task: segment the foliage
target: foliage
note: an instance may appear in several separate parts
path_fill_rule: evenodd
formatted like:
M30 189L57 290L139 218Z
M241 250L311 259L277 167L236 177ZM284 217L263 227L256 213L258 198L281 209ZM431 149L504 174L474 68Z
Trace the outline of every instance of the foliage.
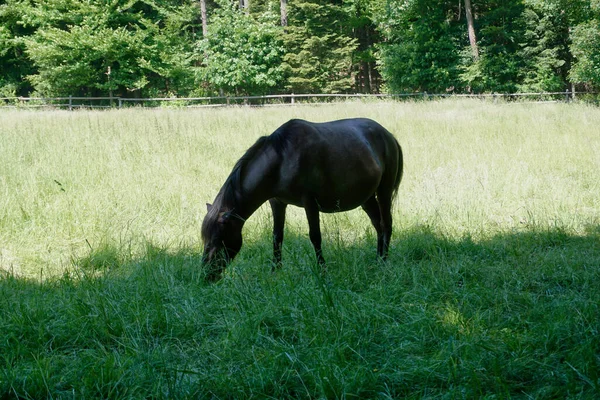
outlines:
M569 78L574 82L583 84L589 88L600 87L600 2L597 0L587 2L580 0L567 9L574 26L570 34L571 43L570 48L573 58L572 67L568 73Z
M447 91L471 92L557 91L565 89L569 79L569 73L573 60L570 44L572 28L590 17L584 1L547 0L509 1L483 0L472 3L480 57L474 60L469 49L464 12L461 8L462 2L410 0L395 0L390 1L374 1L374 17L385 40L380 45L379 66L389 91ZM594 47L587 47L586 51L594 53Z
M289 92L328 93L389 91L394 92L496 92L565 90L571 84L592 88L598 85L597 59L600 12L597 0L479 0L471 2L479 55L476 59L470 54L464 0L288 0L286 27L280 27L280 0L252 0L240 9L239 1L205 0L208 25L207 38L202 35L200 9L198 0L88 0L3 0L0 6L0 93L11 95L64 95L179 96L214 93L257 94Z
M204 68L200 69L202 80L210 84L216 89L232 94L266 94L277 91L283 81L283 71L282 62L284 50L281 37L282 29L273 22L278 18L272 14L265 18L257 19L234 6L224 5L213 14L208 36L199 43L198 50L203 56Z
M600 20L595 19L588 22L578 25L574 30L572 34L572 41L571 50L575 58L575 62L569 76L575 82L583 83L587 82L595 86L600 86Z
M470 60L464 56L463 68L465 72L460 77L468 91L480 92L497 92L510 93L516 91L519 74L523 68L523 60L519 51L519 45L522 39L522 21L521 16L523 9L521 1L513 1L509 2L489 0L479 3L475 11L481 15L477 22L480 57L476 60Z
M377 45L382 39L374 19L374 9L371 5L373 0L353 0L345 3L344 8L348 16L346 26L348 30L356 40L357 47L352 53L352 74L355 80L353 87L356 92L371 93L378 93L381 85L381 78L376 66L377 58Z
M117 90L120 87L127 90L143 89L148 83L143 69L139 68L136 61L141 57L146 35L143 30L128 31L124 29L113 29L90 26L76 26L67 31L55 28L49 28L40 30L28 40L28 53L39 69L39 73L29 78L39 94L56 95L79 94L79 88L84 87L91 91L86 94L95 94L97 89L107 89L102 92Z
M557 2L545 1L530 2L522 15L525 23L524 42L521 50L525 67L522 82L519 86L522 91L530 91L535 92L544 91L553 92L563 90L566 84L569 59L568 44L568 20Z
M307 92L316 92L337 93L347 91L354 83L351 75L352 63L352 54L357 46L356 40L345 33L344 23L349 17L339 1L315 0L300 0L289 3L288 7L289 15L289 22L284 39L286 50L283 67L288 77L286 88L292 92L300 93Z
M93 95L113 93L125 96L130 92L152 88L167 92L171 90L183 92L192 86L193 73L189 68L192 54L186 32L193 14L190 4L156 3L144 3L120 1L109 3L95 1L89 2L57 1L20 3L20 23L33 29L33 33L21 38L26 48L26 53L37 69L28 78L37 92L44 95L88 94Z
M0 96L23 95L27 95L32 89L25 78L28 74L32 73L34 69L26 55L25 48L22 38L23 37L31 34L33 30L22 23L21 16L25 7L19 0L8 0L4 3L0 3L0 66Z
M384 34L389 40L380 45L380 58L379 63L382 75L390 91L396 92L425 91L439 93L458 87L459 44L457 23L453 19L456 14L456 2L444 0L429 1L423 0L412 1L396 0L385 3L386 18L379 22L385 26Z

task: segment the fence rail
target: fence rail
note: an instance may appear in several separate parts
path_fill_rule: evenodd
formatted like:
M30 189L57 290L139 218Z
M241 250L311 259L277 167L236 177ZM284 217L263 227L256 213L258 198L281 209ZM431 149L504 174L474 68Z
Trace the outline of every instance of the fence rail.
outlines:
M412 93L387 94L287 94L248 96L183 97L144 98L104 97L83 97L79 96L57 97L0 97L0 108L31 108L40 107L73 109L84 108L120 108L132 106L151 107L177 106L184 107L219 107L236 105L253 106L312 104L328 103L354 99L384 99L401 100L410 99L427 100L445 98L472 98L510 101L569 102L580 99L589 100L597 103L599 100L597 92L572 92L567 90L563 92L500 93L480 94L455 94L451 93L437 94L431 94L426 92Z

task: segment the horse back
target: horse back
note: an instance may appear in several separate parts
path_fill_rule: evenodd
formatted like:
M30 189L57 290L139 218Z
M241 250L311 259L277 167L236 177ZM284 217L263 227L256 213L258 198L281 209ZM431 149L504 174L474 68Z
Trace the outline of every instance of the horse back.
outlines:
M315 123L302 120L292 120L280 127L274 134L281 135L285 144L281 149L281 161L279 177L278 195L284 202L302 206L302 199L306 196L315 197L321 206L322 211L331 212L352 209L362 204L378 191L389 187L393 191L397 180L398 164L401 160L400 147L392 134L375 121L364 118L340 120L322 123Z

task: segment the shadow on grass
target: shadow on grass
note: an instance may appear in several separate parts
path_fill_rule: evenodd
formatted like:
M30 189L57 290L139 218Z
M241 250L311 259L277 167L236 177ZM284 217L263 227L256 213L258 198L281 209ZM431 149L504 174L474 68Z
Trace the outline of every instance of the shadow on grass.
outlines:
M5 273L0 280L0 327L4 333L0 346L0 398L97 397L107 398L142 397L167 398L237 398L260 397L282 398L401 397L481 396L586 397L598 392L600 364L599 314L600 272L600 226L590 226L584 235L573 235L562 229L497 234L484 240L446 238L426 226L396 233L388 263L376 261L374 237L351 241L336 233L325 234L324 247L329 270L324 277L316 270L313 250L306 236L287 233L284 249L284 267L276 273L270 273L271 242L267 231L255 240L250 237L221 282L207 285L201 265L201 250L193 248L168 249L148 244L143 255L134 257L116 246L102 245L74 262L72 271L40 283Z

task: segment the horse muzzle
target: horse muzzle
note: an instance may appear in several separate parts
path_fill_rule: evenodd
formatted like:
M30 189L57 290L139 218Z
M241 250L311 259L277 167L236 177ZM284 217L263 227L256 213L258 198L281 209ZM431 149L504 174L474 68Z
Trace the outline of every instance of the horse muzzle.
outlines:
M202 257L202 264L206 272L206 280L210 282L214 282L220 280L223 272L228 262L226 255L224 251L219 251L216 249L212 249L210 250L205 250Z

